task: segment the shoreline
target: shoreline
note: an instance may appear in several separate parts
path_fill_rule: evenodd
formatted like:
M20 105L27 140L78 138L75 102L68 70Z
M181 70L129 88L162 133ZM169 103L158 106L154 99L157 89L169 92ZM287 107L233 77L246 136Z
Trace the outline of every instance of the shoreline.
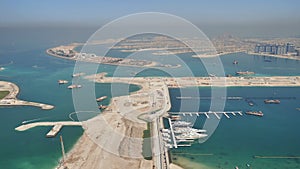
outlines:
M72 161L79 158L80 160L79 160L81 163L80 168L83 167L87 167L88 169L89 164L86 163L86 160L90 160L88 158L86 159L80 159L81 157L79 156L74 156L74 152L76 155L76 151L78 153L79 150L84 151L84 150L81 146L87 142L89 142L93 147L97 146L93 141L89 139L86 133L85 131L79 139L78 139L74 145L67 154L72 157L66 161L72 163ZM275 83L270 85L271 84L256 83L250 84L247 82L248 83L241 86L252 87L258 87L256 86L269 87L280 86L285 85L286 87L295 86L300 86L299 83L294 84L292 83L286 83L285 78L284 82L276 85ZM123 161L122 163L123 165L129 161L127 158L125 163L122 158L123 157L113 157L114 155L109 153L102 149L103 150L98 150L98 147L97 149L98 153L102 155L102 157L104 157L121 161ZM75 59L50 54L49 50L48 48L47 53L50 55L58 57L64 59L74 60ZM231 52L219 54L216 56L223 56L234 53L240 53L244 51L238 51L236 52ZM210 87L212 83L205 84L203 83L201 84L201 86L199 82L197 86L201 87L205 86ZM256 78L260 78L264 81L266 79L262 79L267 77L256 77L250 76L248 77L253 78L249 80L255 80ZM178 165L172 164L170 164L176 168L173 169L184 169ZM240 85L226 85L226 87L240 87ZM192 86L194 85L188 85L187 83L187 86L177 86L174 88ZM138 85L142 88L138 91L135 92L139 93L138 92L143 90L143 85ZM252 53L244 52L251 55L257 55L256 53ZM246 77L235 77L233 78L239 79L243 78L244 79ZM299 77L297 76L291 76L296 78L294 79L299 79ZM291 59L293 58L278 57L280 58ZM213 79L217 79L219 78L215 78L203 77L206 78ZM143 158L142 160L137 163L143 163ZM172 88L171 85L168 85L168 88ZM135 163L139 160L134 159ZM204 80L200 78L201 79L196 81L199 81ZM269 56L272 57L277 57L279 56ZM120 163L116 164L114 165L120 165ZM132 83L135 84L139 84L138 82L136 83ZM107 161L106 164L110 164ZM108 104L111 106L112 103ZM264 56L266 55L262 55L260 56ZM266 78L270 78L272 77L268 77ZM127 82L122 82L125 83ZM103 160L102 161L104 164Z
M296 60L300 60L300 56L295 56L281 55L267 54L260 53L250 52L246 52L247 54L259 56L263 56L277 58L287 59Z
M0 107L3 106L29 106L38 107L42 109L43 110L49 110L55 108L53 107L55 106L42 103L27 101L17 99L17 96L20 90L18 86L16 84L9 82L4 81L0 81L0 91L9 91L9 94L8 94L3 98L0 100Z
M132 124L130 126L135 126L131 121L138 121L141 119L136 119L136 114L134 113L128 117L130 119L124 119L124 115L132 111L122 112L123 107L119 105L125 105L124 98L132 97L138 99L142 101L143 100L140 94L144 94L152 90L149 83L150 82L153 84L159 84L162 80L166 86L170 86L169 82L173 82L172 79L168 78L161 79L161 77L157 78L142 78L144 77L136 78L119 78L105 77L103 71L102 73L88 76L85 77L90 80L93 80L97 83L115 83L117 82L133 84L140 86L141 88L137 91L127 96L121 96L112 98L108 109L99 115L91 119L86 123L82 124L88 124L89 127L83 126L86 129L91 130L96 133L99 131L106 133L107 131L100 130L108 126L97 126L97 128L90 127L95 124L96 120L98 125L103 123L98 123L105 117L107 124L117 125L115 127L119 126L123 126L118 129L114 128L119 132L125 134L129 132L128 130L128 124ZM95 158L102 163L107 165L111 164L109 159L118 159L118 161L123 161L122 164L118 163L112 165L117 166L124 166L126 162L130 161L136 164L147 163L143 167L147 166L149 169L149 161L145 161L143 158L137 159L125 158L128 161L124 162L124 156L118 156L114 153L107 152L105 149L105 145L102 150L95 142L88 137L89 132L85 130L83 134L80 138L68 153L68 157L66 161L67 165L72 167L72 169L78 165L82 168L88 168L95 164L89 160L89 156L93 156L92 152L83 149L84 145L95 148L96 153L94 158ZM278 83L278 81L275 81L277 85L273 85L274 86L285 86L287 82L286 78L291 78L289 77L280 77L278 76L274 79L278 78L284 83ZM295 76L297 77L292 77L291 76L293 82L297 78L297 83L291 85L296 86L300 86L299 76ZM226 79L232 79L233 82L239 79L248 80L243 77L231 77ZM204 80L219 79L217 78L210 78L207 77L198 79L200 81ZM249 80L255 80L263 78L272 78L270 77L253 77ZM144 123L140 123L139 128L146 129L146 124ZM174 169L183 169L178 165L171 165L174 166ZM85 152L87 155L75 155L79 152ZM271 86L273 84L266 84L258 84L261 86ZM181 79L189 81L192 78L186 77ZM114 138L112 132L109 132L109 137ZM103 156L106 156L106 162L103 162ZM142 133L143 130L137 130L137 133ZM145 107L138 107L144 111L145 111ZM119 139L120 143L116 145L120 145L123 139ZM249 86L249 83L245 83L244 86ZM241 85L232 85L235 87L239 87ZM151 164L155 162L152 159ZM250 85L254 87L258 85ZM140 166L136 168L144 168ZM101 138L106 136L101 135ZM77 160L83 158L84 160ZM185 84L189 86L191 84ZM181 85L176 87L182 87ZM127 144L131 144L128 141ZM138 112L139 115L141 112ZM118 151L114 151L117 152L121 153ZM99 156L100 153L102 156Z
M60 46L52 48L47 49L46 52L48 55L60 58L69 60L85 62L90 63L111 65L118 66L138 67L146 67L153 68L160 67L173 68L177 68L181 66L182 65L164 65L160 63L154 61L140 60L133 59L119 58L104 56L97 56L93 54L94 55L93 57L89 57L85 56L83 58L79 58L82 56L76 56L81 53L75 51L75 48L83 44L79 43L72 43L64 46ZM62 56L57 54L52 50L64 50L71 51L73 52L72 56L67 56L70 54L66 54L66 56Z

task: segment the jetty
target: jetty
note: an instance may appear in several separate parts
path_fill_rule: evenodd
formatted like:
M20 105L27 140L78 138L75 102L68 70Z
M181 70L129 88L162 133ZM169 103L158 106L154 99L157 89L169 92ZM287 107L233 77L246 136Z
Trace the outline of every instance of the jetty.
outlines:
M214 115L217 119L221 119L219 115L223 115L227 118L229 119L230 118L229 114L233 114L231 115L236 116L237 114L241 116L243 115L242 111L219 111L215 112L213 111L209 111L207 112L167 112L171 115L170 116L176 115L189 116L197 115L196 116L204 115L207 117L205 118L210 118L209 114L210 115Z
M46 135L46 137L55 137L60 130L61 130L63 126L82 126L82 122L68 121L59 121L57 122L36 122L32 123L24 124L20 126L15 128L16 131L25 131L35 127L46 126L53 126L53 127Z
M293 87L300 86L300 76L273 76L269 77L257 76L251 76L243 77L245 76L231 77L107 77L102 73L90 75L84 78L89 79L99 83L124 83L141 85L147 83L156 83L163 82L169 88L174 88L195 87L235 87L242 86L265 87ZM226 97L222 99L237 100L243 99L240 97ZM197 99L197 97L180 97L177 99Z

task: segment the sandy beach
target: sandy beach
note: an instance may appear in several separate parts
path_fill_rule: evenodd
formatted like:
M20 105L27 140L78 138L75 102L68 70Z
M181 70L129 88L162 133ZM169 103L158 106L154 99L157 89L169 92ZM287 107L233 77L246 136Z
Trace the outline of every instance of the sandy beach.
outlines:
M142 147L133 147L136 143L131 142L128 138L142 138L143 132L146 128L146 124L137 124L130 121L124 118L116 112L105 112L100 115L84 123L83 127L85 131L83 135L77 142L72 149L67 155L67 157L65 160L64 165L70 169L90 169L109 168L113 169L126 168L131 168L148 169L152 168L152 161L146 160L142 157ZM140 152L139 154L131 154L130 155L131 151ZM65 169L62 165L59 169ZM135 156L135 158L130 158L130 156Z

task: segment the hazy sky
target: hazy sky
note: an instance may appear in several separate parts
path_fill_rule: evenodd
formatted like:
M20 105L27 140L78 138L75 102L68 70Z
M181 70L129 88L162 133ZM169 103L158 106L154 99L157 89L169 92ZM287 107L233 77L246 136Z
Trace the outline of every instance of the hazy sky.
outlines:
M81 25L100 25L122 16L138 12L163 12L173 14L187 19L196 24L204 27L208 25L217 27L222 25L226 31L231 29L236 26L245 29L263 29L276 28L277 32L283 31L283 33L291 33L296 35L300 35L300 0L208 0L156 0L152 1L132 0L109 0L105 1L95 0L18 0L0 0L0 26L21 25L32 25L63 24L68 25L72 24Z

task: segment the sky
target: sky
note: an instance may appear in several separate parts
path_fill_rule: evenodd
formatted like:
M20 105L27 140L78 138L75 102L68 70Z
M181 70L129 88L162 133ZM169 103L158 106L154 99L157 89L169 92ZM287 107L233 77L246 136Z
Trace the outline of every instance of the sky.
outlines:
M288 33L296 35L300 35L300 12L298 12L300 5L300 0L154 0L150 1L134 0L109 0L105 1L99 0L26 0L22 1L16 0L0 0L0 27L13 26L36 25L64 25L93 26L102 25L108 22L123 16L139 12L161 12L168 13L182 17L190 21L196 25L208 30L208 27L216 29L221 26L225 31L230 30L235 27L241 31L249 29L260 29L266 31L271 28L276 29L277 34L281 32Z

